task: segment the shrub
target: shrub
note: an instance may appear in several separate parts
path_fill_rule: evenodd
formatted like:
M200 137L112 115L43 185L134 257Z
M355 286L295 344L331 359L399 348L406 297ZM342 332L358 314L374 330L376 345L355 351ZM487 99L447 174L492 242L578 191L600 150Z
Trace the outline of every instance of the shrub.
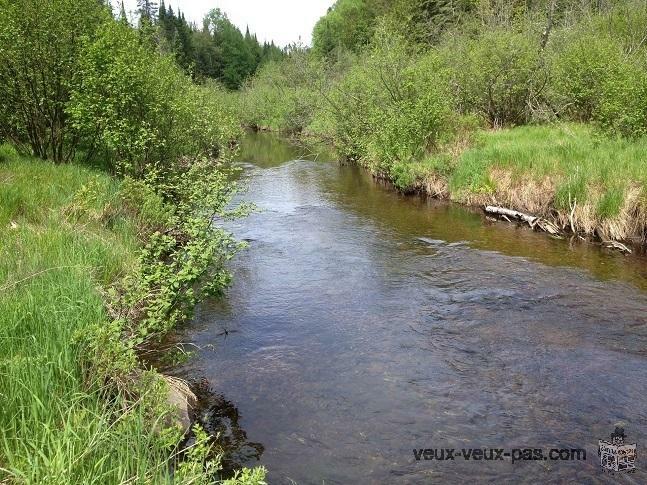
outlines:
M447 89L447 73L435 51L421 57L407 43L403 37L395 33L385 24L378 28L373 48L367 56L349 72L334 91L332 102L336 141L344 156L360 160L377 172L387 174L397 162L409 162L419 157L438 143L448 129L452 102ZM400 167L399 173L404 173Z
M556 110L574 120L581 121L590 121L597 115L606 90L605 85L618 76L618 71L623 61L623 55L621 45L612 38L591 34L582 35L578 32L576 36L571 35L557 40L552 48L551 57L551 80L550 99Z
M636 137L647 135L647 69L636 61L627 60L621 64L613 77L606 80L602 88L602 94L600 102L595 118L597 122L605 131L629 137Z
M511 32L507 30L493 30L484 32L473 39L459 37L460 43L456 44L449 42L443 45L442 53L452 67L454 85L456 89L459 111L466 113L474 112L480 115L494 127L523 124L529 120L530 115L529 102L545 83L545 73L540 64L538 41L525 34Z
M142 176L148 165L159 163L167 167L182 156L219 155L237 133L235 116L223 101L218 88L213 86L201 87L193 85L169 56L160 56L141 43L138 33L123 23L109 22L101 27L95 41L86 43L80 65L79 80L67 110L78 135L87 142L89 153L100 152L111 158L114 167L127 174Z
M573 119L581 121L595 121L605 132L633 137L647 133L647 68L645 54L647 50L644 35L644 26L647 19L647 12L643 2L620 2L608 12L588 18L580 24L557 33L550 47L551 85L549 98L557 111Z
M81 38L92 38L98 25L110 17L109 12L103 4L94 0L43 0L36 2L29 0L0 0L0 94L0 135L20 146L29 147L34 155L46 159L50 158L58 162L70 160L74 155L75 143L69 132L65 105L69 99L81 52Z
M321 65L302 50L295 49L283 61L267 63L245 87L241 96L240 116L248 125L274 128L286 133L299 133L309 126L315 113L322 109L321 93L317 89L317 84L323 73Z

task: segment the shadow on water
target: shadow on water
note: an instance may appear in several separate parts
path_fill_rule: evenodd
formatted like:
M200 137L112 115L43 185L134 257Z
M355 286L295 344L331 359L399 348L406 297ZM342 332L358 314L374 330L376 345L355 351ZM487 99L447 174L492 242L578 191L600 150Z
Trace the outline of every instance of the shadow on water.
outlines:
M333 151L328 147L320 143L305 141L297 142L287 142L283 139L273 134L259 132L261 133L248 133L241 144L237 159L242 162L254 164L259 167L266 168L277 167L288 161L297 160L307 160L311 161L326 160L328 161L334 159Z
M387 183L376 181L367 171L355 166L338 166L339 175L324 182L337 201L363 217L370 218L380 225L403 234L419 234L423 237L455 243L461 242L475 249L490 250L513 256L518 256L552 266L569 266L586 269L599 279L625 281L647 290L647 257L643 254L625 255L592 243L569 237L558 239L543 233L531 231L527 226L488 220L480 209L422 196L403 195L397 192Z
M193 409L194 419L213 439L216 453L222 454L221 466L223 477L232 477L234 472L246 464L254 463L259 460L264 450L263 445L248 440L247 434L240 425L240 416L236 406L211 388L206 380L192 382L191 387L197 398L198 405Z
M232 232L251 245L231 262L235 280L226 298L201 304L194 322L177 335L178 341L194 343L201 350L176 373L189 379L205 377L212 384L201 413L210 432L224 436L228 466L262 464L269 468L269 483L455 483L460 481L531 483L567 482L602 483L609 480L597 462L597 442L623 421L629 439L643 450L647 444L647 263L643 256L624 256L604 251L595 245L558 240L506 223L488 223L479 211L419 197L403 197L356 167L334 164L330 155L312 156L268 134L254 134L245 141L241 155L249 188L244 197L262 210L230 225ZM587 461L496 463L416 461L413 448L477 448L482 447L584 448ZM647 467L626 478L628 483L647 483Z

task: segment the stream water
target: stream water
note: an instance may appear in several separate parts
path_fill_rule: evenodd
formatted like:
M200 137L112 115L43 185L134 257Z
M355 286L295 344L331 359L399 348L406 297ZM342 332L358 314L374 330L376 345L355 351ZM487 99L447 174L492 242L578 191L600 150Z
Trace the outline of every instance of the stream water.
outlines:
M488 482L543 483L574 481L580 483L647 483L647 349L647 260L641 256L623 256L586 243L557 240L508 223L488 222L480 211L419 197L405 197L376 182L360 168L340 165L324 152L313 156L269 134L254 134L245 140L240 157L249 189L243 199L254 202L262 211L228 226L237 237L251 244L231 263L235 281L226 298L201 305L196 320L177 337L200 347L178 375L204 382L211 397L201 411L211 433L221 433L229 465L266 465L269 483L435 483ZM428 448L497 448L586 449L586 460L440 460L417 460L413 451ZM638 470L632 474L606 474L599 465L598 439L608 439L618 422L624 426L627 443L638 443Z

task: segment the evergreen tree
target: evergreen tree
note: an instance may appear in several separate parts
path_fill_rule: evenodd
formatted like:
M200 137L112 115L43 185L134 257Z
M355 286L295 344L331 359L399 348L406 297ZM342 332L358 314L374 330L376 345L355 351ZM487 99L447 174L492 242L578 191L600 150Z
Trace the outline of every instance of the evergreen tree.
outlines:
M146 19L151 23L157 15L158 5L156 1L152 0L137 0L138 10L142 20Z
M160 6L159 5L158 18L160 24L166 20L166 9L164 0L162 0Z
M129 24L123 0L122 0L120 6L120 11L118 19L121 22L127 25Z

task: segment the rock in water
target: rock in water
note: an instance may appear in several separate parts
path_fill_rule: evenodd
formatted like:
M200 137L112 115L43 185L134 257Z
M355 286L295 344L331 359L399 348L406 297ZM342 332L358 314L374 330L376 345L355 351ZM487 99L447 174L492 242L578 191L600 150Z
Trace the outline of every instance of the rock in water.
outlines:
M191 417L191 412L196 405L197 399L195 395L184 380L170 376L163 376L169 387L167 402L177 409L177 423L182 429L185 434L190 430L192 422Z

